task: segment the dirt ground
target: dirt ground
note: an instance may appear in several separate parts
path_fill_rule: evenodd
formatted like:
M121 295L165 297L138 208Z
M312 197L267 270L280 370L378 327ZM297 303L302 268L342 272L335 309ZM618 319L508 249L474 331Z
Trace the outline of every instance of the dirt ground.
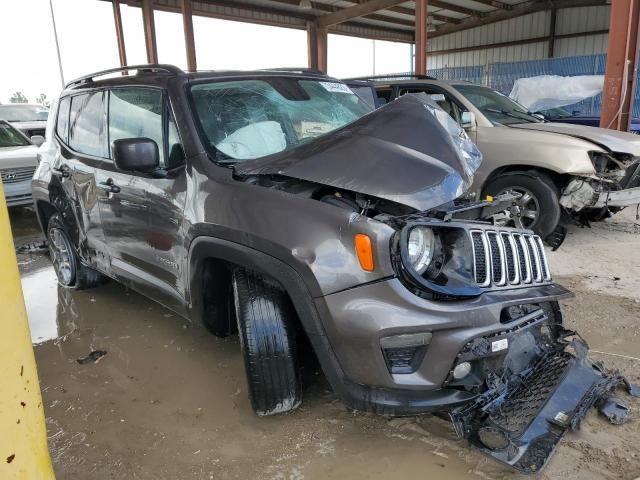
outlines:
M276 479L289 480L342 478L371 480L395 478L499 479L520 477L457 440L450 423L433 415L394 419L346 410L320 379L305 390L303 406L291 414L259 419L250 410L237 338L219 340L198 326L188 324L169 311L114 282L90 291L70 291L58 288L48 257L43 252L22 252L18 256L44 400L51 454L58 479ZM640 382L640 225L633 210L588 229L572 228L564 246L549 256L556 280L575 291L576 297L563 303L569 328L578 329L590 344L593 356L622 371L631 381ZM539 479L636 479L640 474L640 402L621 394L632 408L633 418L624 426L614 426L592 411L578 432L567 435ZM20 248L40 239L32 211L25 209L11 211L15 242ZM81 365L76 361L94 349L108 352L99 362Z

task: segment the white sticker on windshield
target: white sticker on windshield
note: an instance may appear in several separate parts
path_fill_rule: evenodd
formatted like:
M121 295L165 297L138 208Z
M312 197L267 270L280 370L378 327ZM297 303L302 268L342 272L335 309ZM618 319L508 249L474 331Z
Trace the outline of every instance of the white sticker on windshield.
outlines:
M346 85L341 83L333 82L319 82L327 91L337 93L342 93L353 94L352 90Z

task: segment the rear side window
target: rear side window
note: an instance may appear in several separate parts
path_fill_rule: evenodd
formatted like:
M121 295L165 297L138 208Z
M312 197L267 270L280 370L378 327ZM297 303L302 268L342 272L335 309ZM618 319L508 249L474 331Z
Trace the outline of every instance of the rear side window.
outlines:
M160 165L164 167L163 120L163 96L162 91L153 89L135 87L114 89L110 91L109 106L109 135L110 149L113 144L114 140L128 138L149 138L157 143L160 155Z
M361 99L365 102L372 108L376 108L376 103L375 99L377 96L375 90L369 86L365 86L349 85L352 91Z
M426 87L414 88L405 88L400 90L400 96L410 93L424 93L430 96L431 99L437 103L439 107L443 109L450 116L457 122L460 123L461 119L461 114L460 110L449 94L445 93L440 89L435 87L424 86Z
M69 118L70 104L71 102L70 97L65 97L60 100L58 109L58 113L56 125L56 132L61 139L62 139L64 143L68 143Z
M376 93L377 93L378 104L380 105L388 103L392 100L392 96L393 92L391 88L378 88Z
M78 152L94 156L103 157L107 157L107 141L105 121L105 113L103 101L103 92L101 91L74 96L71 101L69 139L69 144L71 148Z

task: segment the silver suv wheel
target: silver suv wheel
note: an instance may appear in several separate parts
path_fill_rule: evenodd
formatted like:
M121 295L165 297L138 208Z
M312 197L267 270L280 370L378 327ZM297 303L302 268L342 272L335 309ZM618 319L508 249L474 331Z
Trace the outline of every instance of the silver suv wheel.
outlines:
M521 195L519 199L515 200L505 211L495 216L496 223L501 226L505 226L528 229L533 229L537 222L540 211L539 201L533 192L523 187L513 187L499 192L499 195L506 193L516 193Z

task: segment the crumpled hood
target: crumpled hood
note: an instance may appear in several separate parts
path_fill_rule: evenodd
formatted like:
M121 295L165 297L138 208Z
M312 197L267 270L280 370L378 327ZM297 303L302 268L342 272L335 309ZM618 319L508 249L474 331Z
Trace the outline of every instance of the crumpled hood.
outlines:
M640 156L640 135L608 129L573 124L549 122L550 123L531 123L515 124L509 125L509 127L548 132L567 135L585 140L593 143L611 152L628 153L636 156Z
M233 167L238 175L281 175L374 196L406 205L419 210L429 210L457 198L471 185L474 173L482 158L474 145L469 141L474 154L469 161L457 144L459 132L451 133L455 128L443 123L449 117L425 95L406 95L352 123L293 149L258 159L240 162Z

